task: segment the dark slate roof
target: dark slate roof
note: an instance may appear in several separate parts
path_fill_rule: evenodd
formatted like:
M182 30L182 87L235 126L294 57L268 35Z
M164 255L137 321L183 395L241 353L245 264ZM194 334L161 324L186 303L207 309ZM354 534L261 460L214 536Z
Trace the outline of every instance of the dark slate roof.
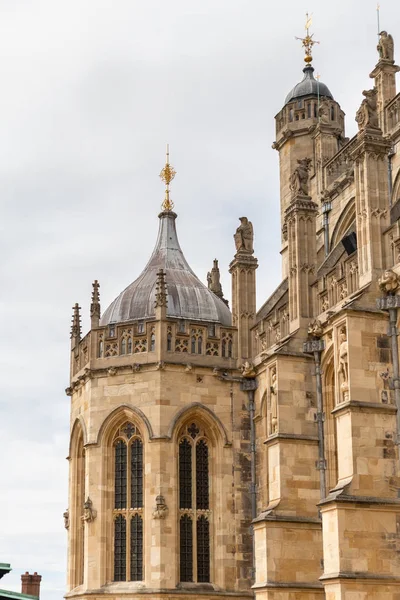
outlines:
M323 83L316 80L313 75L314 69L312 66L308 65L303 70L304 76L301 82L295 85L286 97L285 101L285 105L294 100L307 96L319 96L318 95L333 99L333 96L327 86Z
M176 213L169 211L164 211L159 216L160 220L159 233L155 248L147 265L139 277L124 290L111 304L104 313L100 322L101 326L133 320L143 320L155 317L155 299L157 272L161 269L165 270L168 296L167 311L167 316L175 318L213 322L230 326L232 321L230 310L223 301L207 288L197 277L191 269L186 260L180 247L175 226Z

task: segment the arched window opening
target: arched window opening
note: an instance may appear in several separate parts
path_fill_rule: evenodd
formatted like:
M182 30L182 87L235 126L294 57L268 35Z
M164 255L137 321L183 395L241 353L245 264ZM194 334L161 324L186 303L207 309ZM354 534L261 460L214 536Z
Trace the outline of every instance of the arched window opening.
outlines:
M72 456L74 477L76 484L71 516L71 526L73 530L72 542L74 547L71 577L74 587L84 583L84 528L85 524L82 518L84 509L85 495L85 452L82 431L78 432L78 439L76 443L75 451Z
M224 337L222 340L222 357L227 357L227 341Z
M334 106L331 106L331 120L334 121L335 119L335 110Z
M123 338L121 341L121 355L125 355L126 353L126 349L127 345L126 338Z
M232 339L229 339L228 344L228 358L232 358L233 354L233 344Z
M197 424L193 422L184 428L179 444L179 480L180 562L180 582L211 582L210 563L211 559L210 550L210 522L211 516L209 482L209 446L205 434Z
M99 358L103 358L103 341L99 341L98 348L98 356Z
M314 103L314 116L316 119L317 115L317 104Z
M292 107L289 111L289 122L292 122L293 120L293 111Z
M311 103L308 103L307 106L307 117L310 118L311 118L311 111L312 107Z
M156 333L152 332L150 338L150 351L153 352L155 351L155 334Z
M196 337L194 336L192 336L191 341L191 353L196 353Z
M128 337L127 344L127 352L128 354L132 354L132 349L133 347L132 342L132 338L130 337Z
M172 351L172 335L173 334L169 333L167 335L167 351Z
M202 354L202 336L199 336L197 342L197 352L198 354Z
M141 581L143 577L143 523L142 518L143 504L143 441L139 431L133 423L127 421L118 430L114 444L114 581Z

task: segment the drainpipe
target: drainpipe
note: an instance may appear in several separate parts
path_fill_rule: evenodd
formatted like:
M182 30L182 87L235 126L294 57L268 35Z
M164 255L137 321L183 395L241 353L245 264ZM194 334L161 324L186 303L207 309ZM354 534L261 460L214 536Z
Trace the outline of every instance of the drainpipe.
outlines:
M391 273L395 278L392 282L392 286L385 284L381 278L380 283L381 290L386 291L390 287L397 287L388 291L386 295L377 299L377 307L382 310L389 312L389 326L388 335L391 340L391 348L393 368L393 379L395 402L397 409L397 429L396 444L400 446L400 385L399 368L398 335L397 324L398 308L400 308L400 296L395 294L399 284L397 276L392 270L385 273Z
M325 256L328 256L329 252L329 213L332 208L332 205L330 201L327 201L323 203L322 208L323 219L324 235L324 242Z
M395 154L394 150L392 147L389 151L388 156L388 178L389 198L389 205L391 208L392 204L392 193L393 189L392 176L392 158Z
M307 340L303 345L303 352L314 356L316 381L317 401L317 411L316 418L318 434L318 460L316 464L317 471L319 469L320 489L320 499L323 500L326 498L326 466L325 453L324 428L325 414L323 410L323 401L321 363L321 354L325 348L325 341L315 335L312 339ZM319 324L321 334L322 336L322 328Z
M253 378L243 378L241 382L241 391L247 391L248 395L248 405L250 424L250 457L251 477L250 488L251 508L252 522L257 516L257 503L256 494L257 490L256 481L256 444L255 425L254 420L255 412L254 393L257 388L257 381ZM254 528L252 524L251 529L253 545L253 578L254 580L255 568L254 537Z

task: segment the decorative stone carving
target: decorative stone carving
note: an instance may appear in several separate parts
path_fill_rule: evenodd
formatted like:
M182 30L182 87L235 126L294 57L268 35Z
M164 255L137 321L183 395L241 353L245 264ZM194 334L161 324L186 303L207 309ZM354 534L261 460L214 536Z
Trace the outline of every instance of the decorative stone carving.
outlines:
M134 363L132 366L132 370L135 372L139 372L141 369L141 364L137 363Z
M380 288L383 293L391 295L395 294L399 286L399 280L398 276L394 271L390 270L386 270L381 277L378 282Z
M248 361L244 361L246 362L241 366L242 376L242 377L247 378L253 378L256 376L256 372L252 363Z
M93 508L93 504L89 496L84 504L84 512L82 517L81 517L83 521L88 522L88 523L93 522L96 517L96 512Z
M167 288L165 278L165 272L161 269L157 274L156 285L156 294L155 307L167 307Z
M223 293L222 288L220 281L220 271L218 265L218 260L214 259L213 263L213 267L211 271L207 273L207 277L208 287L214 294L221 298L223 297Z
M70 522L69 517L69 509L65 509L67 510L63 513L64 525L65 529L69 529Z
M115 376L117 372L117 369L114 367L110 367L107 371L108 375L113 376Z
M244 252L252 254L254 253L253 242L254 238L252 222L248 221L247 217L240 217L239 219L241 223L237 229L234 235L234 239L236 247L237 252Z
M165 500L164 496L160 495L159 494L156 498L156 507L154 511L153 512L153 518L156 519L165 519L168 513L168 508L165 502Z
M342 326L339 332L339 363L338 372L340 384L341 397L341 401L346 402L349 397L349 380L348 373L349 375L348 358L348 346L346 326Z
M365 90L361 93L364 95L364 99L361 104L361 105L356 114L356 121L358 125L360 131L368 127L375 128L379 128L379 123L377 109L377 91L375 87L371 90Z
M163 361L159 361L157 364L157 370L164 370L165 368L165 362Z
M323 328L321 322L317 319L316 319L308 325L308 333L311 337L318 338L322 337L323 333Z
M184 371L187 373L191 373L193 370L193 366L189 363L185 365Z
M290 189L292 193L292 197L295 197L297 195L308 196L308 191L309 172L311 168L312 158L305 158L297 160L298 166L295 170L291 175L289 179Z
M321 123L328 123L329 121L329 105L326 99L324 98L323 98L320 103L319 110L318 108L318 113L319 119Z
M270 374L270 385L271 407L270 431L270 435L276 433L278 428L277 409L277 372L276 367L272 367Z
M377 47L380 59L394 61L394 43L392 35L387 33L385 30L379 33L380 37Z
M327 296L325 296L322 301L322 310L323 312L327 310L328 310L329 306L329 301Z

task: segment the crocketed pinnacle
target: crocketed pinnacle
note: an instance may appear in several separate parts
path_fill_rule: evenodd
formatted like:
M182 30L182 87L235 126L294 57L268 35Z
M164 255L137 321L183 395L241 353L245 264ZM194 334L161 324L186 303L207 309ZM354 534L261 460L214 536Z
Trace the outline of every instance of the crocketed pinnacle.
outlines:
M100 318L100 313L101 309L100 304L100 295L99 291L100 285L98 281L99 280L95 280L92 285L93 286L92 295L92 300L90 308L90 316L93 317L95 316Z
M81 308L78 303L75 303L74 307L73 308L73 313L71 329L71 339L75 337L75 340L79 340L81 337L81 321L80 312Z

